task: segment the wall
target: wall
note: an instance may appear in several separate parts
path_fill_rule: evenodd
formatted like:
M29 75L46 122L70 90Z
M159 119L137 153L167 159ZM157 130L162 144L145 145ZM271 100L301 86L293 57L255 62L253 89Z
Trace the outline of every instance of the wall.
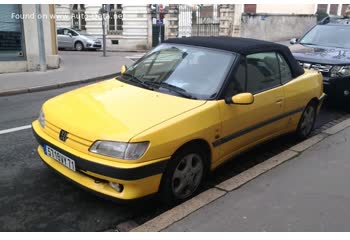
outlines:
M298 15L276 14L242 14L241 21L240 37L254 38L271 41L284 41L294 37L300 37L307 31L313 27L316 23L316 15Z
M122 4L123 10L122 9L123 18L123 33L118 35L107 34L106 39L106 48L110 51L128 51L143 50L151 47L152 32L150 19L150 15L148 11L148 5ZM102 40L102 18L98 14L98 13L103 4L85 4L86 24L86 32ZM56 22L57 27L72 27L70 4L56 4L57 19L61 19ZM118 44L113 44L112 41Z
M35 71L39 70L39 48L38 41L37 20L30 18L23 20L24 37L25 45L25 54L26 58L24 60L10 61L1 61L0 68L0 73L11 72L31 71ZM47 16L47 19L43 18L43 23L44 37L46 58L47 68L59 68L59 57L55 51L55 43L56 39L52 39L52 35L51 33L52 29L50 20L49 5L47 4L41 4L42 14ZM35 13L35 4L27 4L21 5L23 15Z

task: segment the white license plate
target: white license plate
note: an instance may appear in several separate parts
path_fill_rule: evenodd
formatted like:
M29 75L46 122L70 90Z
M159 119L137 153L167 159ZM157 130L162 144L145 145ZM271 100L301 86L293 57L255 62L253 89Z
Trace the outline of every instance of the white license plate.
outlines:
M44 151L46 155L52 158L61 163L61 164L74 171L76 171L75 165L75 161L68 157L64 155L52 148L47 145L44 145Z

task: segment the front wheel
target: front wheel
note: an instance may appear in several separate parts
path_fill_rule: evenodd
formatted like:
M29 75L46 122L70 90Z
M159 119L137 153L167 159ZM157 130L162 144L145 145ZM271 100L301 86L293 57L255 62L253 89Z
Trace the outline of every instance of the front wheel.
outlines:
M296 132L297 137L301 139L306 139L311 133L314 127L316 119L317 111L317 104L313 103L309 103L304 110L299 122L298 125Z
M163 201L169 204L174 203L185 200L191 197L196 193L203 181L206 170L206 158L205 153L196 147L188 147L178 152L170 161L166 171L163 176L161 188L161 196Z
M75 47L76 50L78 51L82 51L84 48L83 44L80 42L76 42Z

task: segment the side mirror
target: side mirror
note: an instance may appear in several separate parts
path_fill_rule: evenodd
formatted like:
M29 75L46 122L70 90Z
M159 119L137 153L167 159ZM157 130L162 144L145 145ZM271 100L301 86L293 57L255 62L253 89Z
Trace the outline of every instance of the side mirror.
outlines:
M297 38L293 38L290 40L290 44L294 45L295 44L299 41L298 40Z
M72 37L72 34L70 33L67 34L69 35L67 36Z
M124 73L127 69L126 65L122 65L120 71L121 74L125 74Z
M226 98L225 101L228 104L247 105L254 103L254 96L250 93L240 93L230 98Z

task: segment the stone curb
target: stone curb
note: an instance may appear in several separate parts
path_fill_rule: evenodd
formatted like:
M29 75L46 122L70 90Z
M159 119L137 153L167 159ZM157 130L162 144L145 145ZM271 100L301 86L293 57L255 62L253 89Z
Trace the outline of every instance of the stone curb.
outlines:
M131 230L133 232L153 232L160 231L165 228L177 221L178 221L187 216L196 210L206 205L227 193L215 188L211 188L187 201L167 211L153 219L138 227Z
M344 121L339 123L332 127L323 131L323 133L325 133L331 135L335 134L340 131L350 126L350 119L348 119Z
M219 189L225 190L225 191L229 192L234 190L238 188L257 177L262 174L286 161L291 159L298 155L299 153L290 150L286 150L281 153L255 166L229 179L215 186Z
M17 95L20 94L29 93L42 91L55 89L82 84L98 81L104 80L110 78L117 76L120 72L117 73L109 74L92 78L90 78L82 80L73 81L71 82L57 83L45 86L40 86L27 88L15 89L7 91L0 92L0 97L5 96Z
M166 228L189 215L199 209L205 206L226 194L240 187L250 181L283 163L296 157L302 152L318 143L331 135L333 135L346 128L350 127L350 118L341 122L336 125L325 130L321 133L316 135L297 144L269 159L225 181L185 202L169 210L141 225L131 230L133 232L155 232L160 231Z

